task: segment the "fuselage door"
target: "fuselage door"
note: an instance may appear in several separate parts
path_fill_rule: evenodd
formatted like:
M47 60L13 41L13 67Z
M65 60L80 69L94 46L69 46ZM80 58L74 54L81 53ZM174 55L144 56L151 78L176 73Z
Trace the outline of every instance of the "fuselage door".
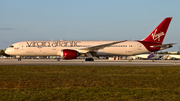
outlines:
M138 43L137 45L137 49L140 50L141 50L141 44Z
M19 50L23 50L24 49L23 44L19 44Z

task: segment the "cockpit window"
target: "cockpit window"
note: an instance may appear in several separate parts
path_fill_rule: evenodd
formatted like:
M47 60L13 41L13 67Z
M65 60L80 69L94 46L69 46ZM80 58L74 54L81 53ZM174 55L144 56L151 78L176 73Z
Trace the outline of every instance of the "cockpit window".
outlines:
M8 47L12 48L15 46L12 45Z

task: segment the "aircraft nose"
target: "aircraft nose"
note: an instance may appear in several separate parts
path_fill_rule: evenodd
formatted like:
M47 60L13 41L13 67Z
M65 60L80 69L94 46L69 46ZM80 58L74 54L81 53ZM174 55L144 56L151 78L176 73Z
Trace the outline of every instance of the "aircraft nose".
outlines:
M6 54L10 54L11 50L10 49L6 49L5 52Z
M6 48L5 53L8 54L8 50Z

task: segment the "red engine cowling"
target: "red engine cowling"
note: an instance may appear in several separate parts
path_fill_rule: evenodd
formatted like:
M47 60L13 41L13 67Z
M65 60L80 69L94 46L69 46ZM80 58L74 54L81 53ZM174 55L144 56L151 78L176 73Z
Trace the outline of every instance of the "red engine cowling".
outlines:
M62 50L61 51L61 58L64 59L76 59L79 54L76 50L64 49Z

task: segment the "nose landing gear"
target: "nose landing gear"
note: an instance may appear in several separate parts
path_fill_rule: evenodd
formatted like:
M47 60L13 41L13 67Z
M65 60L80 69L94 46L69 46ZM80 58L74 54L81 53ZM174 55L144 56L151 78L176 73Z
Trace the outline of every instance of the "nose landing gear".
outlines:
M18 58L18 61L21 61L21 58Z

